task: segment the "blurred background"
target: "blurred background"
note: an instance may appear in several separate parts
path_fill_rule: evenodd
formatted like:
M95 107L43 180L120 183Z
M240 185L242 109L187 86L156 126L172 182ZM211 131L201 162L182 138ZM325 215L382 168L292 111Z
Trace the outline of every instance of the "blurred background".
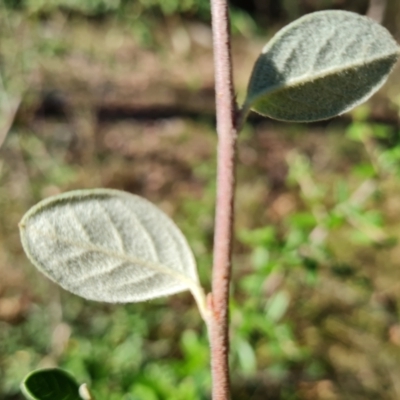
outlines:
M205 400L210 398L209 352L206 330L189 293L145 303L126 305L102 304L83 300L60 289L35 270L22 252L17 225L28 208L47 196L79 188L105 187L125 190L146 197L171 215L186 235L197 259L202 283L209 291L214 213L216 140L209 0L0 0L0 223L0 400L20 400L19 385L25 374L38 367L61 366L91 387L98 400ZM369 102L338 118L314 124L286 124L252 115L240 136L231 312L233 400L400 399L400 71L397 67L384 87ZM399 41L400 37L400 2L396 0L236 0L231 2L234 65L238 101L243 101L252 66L266 41L281 27L304 14L323 9L345 9L368 15L384 24Z

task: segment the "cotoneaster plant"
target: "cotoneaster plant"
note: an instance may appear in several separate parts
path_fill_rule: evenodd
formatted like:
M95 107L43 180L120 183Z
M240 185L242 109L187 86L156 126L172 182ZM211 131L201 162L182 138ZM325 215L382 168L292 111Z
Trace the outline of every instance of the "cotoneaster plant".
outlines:
M277 120L307 122L327 119L345 112L364 101L382 86L398 58L399 47L386 29L368 18L353 13L341 11L324 11L307 15L285 27L266 45L255 64L250 80L246 99L242 108L237 108L233 86L227 0L211 0L215 70L217 128L219 141L212 291L206 295L199 281L194 257L189 244L179 229L171 219L148 201L135 195L117 190L101 189L73 191L43 200L27 212L20 223L21 240L25 251L32 263L43 273L66 290L90 300L117 303L139 302L188 290L193 294L202 317L208 328L211 351L212 400L230 400L228 315L229 288L231 272L231 253L237 135L250 110ZM35 370L22 383L23 394L29 399L94 399L85 385L79 386L71 376L58 369Z

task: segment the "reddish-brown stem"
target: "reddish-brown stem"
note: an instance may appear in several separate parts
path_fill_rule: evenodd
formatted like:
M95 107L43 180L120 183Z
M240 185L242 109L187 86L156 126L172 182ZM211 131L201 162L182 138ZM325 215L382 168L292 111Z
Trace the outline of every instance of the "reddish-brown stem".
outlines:
M211 313L208 323L211 351L211 364L213 384L212 393L212 400L230 400L229 362L228 309L230 277L231 273L231 255L234 199L235 179L235 160L237 131L236 130L236 119L237 109L233 85L230 40L229 14L227 0L211 0L214 55L216 103L218 142L218 151L217 192L215 226L214 247L214 258L212 278L212 293L209 299L209 305Z

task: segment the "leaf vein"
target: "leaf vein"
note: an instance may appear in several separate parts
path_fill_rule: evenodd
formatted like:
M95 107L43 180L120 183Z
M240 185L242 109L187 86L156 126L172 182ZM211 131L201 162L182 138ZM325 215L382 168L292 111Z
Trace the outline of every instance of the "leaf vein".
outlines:
M104 207L97 199L96 203L100 209L104 212L104 214L110 223L110 224L112 228L113 235L119 243L120 250L124 253L127 253L124 241L122 237L115 224L115 223L106 207Z
M81 229L82 232L86 239L91 242L92 240L86 228L82 222L78 217L75 211L69 203L67 206L67 208L68 210L72 216L72 217L76 222Z
M128 268L131 264L124 262L117 266L115 266L111 269L97 272L94 274L86 276L81 279L75 281L73 284L75 287L79 287L87 283L89 280L104 277L115 272L119 269ZM146 279L154 276L158 273L153 271L153 273L149 275L140 277L136 281L134 280L129 280L129 284L137 284ZM115 286L112 287L115 288Z
M121 204L132 216L137 225L141 230L143 233L143 235L148 243L156 262L160 262L159 256L157 250L154 240L146 228L140 220L134 211L128 207L122 202L121 203Z
M60 241L68 244L74 246L90 251L98 252L108 256L113 257L136 264L143 267L147 267L162 274L168 275L183 282L190 288L196 286L197 288L198 283L191 278L182 274L180 271L165 266L161 263L147 260L139 259L130 255L124 254L120 254L105 248L101 247L95 247L92 243L78 242L61 237L56 234L47 233L36 229L36 232L43 236L46 236L51 239Z

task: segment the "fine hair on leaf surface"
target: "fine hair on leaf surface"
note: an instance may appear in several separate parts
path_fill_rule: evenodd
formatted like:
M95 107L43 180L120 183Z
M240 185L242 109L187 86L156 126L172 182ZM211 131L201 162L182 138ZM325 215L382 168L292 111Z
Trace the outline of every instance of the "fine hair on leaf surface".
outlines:
M184 236L172 220L155 206L143 198L117 190L103 189L73 191L44 200L27 212L20 223L21 240L25 251L35 266L48 277L73 293L92 300L110 302L134 302L147 300L180 292L184 290L191 290L199 303L204 303L202 290L199 284L196 265L192 252Z
M280 120L307 122L330 118L343 113L363 102L379 89L385 81L399 56L399 47L386 29L370 19L351 12L330 10L309 14L290 24L277 33L271 41L265 46L254 67L248 88L244 111L251 109L261 114Z

